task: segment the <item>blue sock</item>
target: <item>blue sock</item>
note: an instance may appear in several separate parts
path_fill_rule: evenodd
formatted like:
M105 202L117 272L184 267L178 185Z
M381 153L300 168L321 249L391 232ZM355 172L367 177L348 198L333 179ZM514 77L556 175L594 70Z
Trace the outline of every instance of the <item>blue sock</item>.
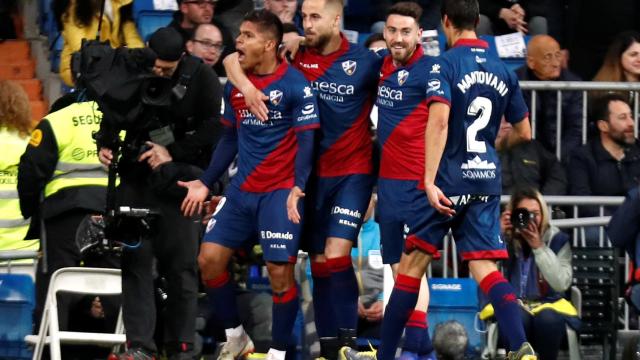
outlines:
M381 333L381 344L377 354L378 360L394 360L396 351L404 327L406 326L409 319L417 302L421 279L407 276L402 274L398 274L394 287L385 311Z
M326 263L312 262L311 268L313 279L313 295L314 316L318 337L322 338L333 337L337 337L337 326L334 314L332 302L327 299L331 299L331 281L329 268Z
M235 287L230 278L230 274L226 271L221 275L214 279L205 280L204 282L207 289L208 298L211 308L214 310L216 317L221 323L225 329L237 328L240 324L237 309Z
M359 294L357 282L350 255L338 258L327 259L327 264L331 273L331 293L330 298L333 305L333 309L337 324L338 329L356 329L358 320L358 298Z
M280 293L273 293L273 299L272 314L273 318L272 323L272 343L271 348L285 352L291 341L293 327L298 313L299 305L299 301L297 288L295 285L284 292Z
M410 317L406 324L405 329L405 340L403 346L403 351L408 351L414 353L418 353L421 347L422 339L424 335L424 331L426 328L426 315L423 311L413 310Z
M520 306L517 301L513 288L507 281L500 272L494 271L486 276L480 283L480 287L484 293L488 296L493 307L500 331L500 333L506 337L510 351L517 351L526 340L525 332L522 323Z

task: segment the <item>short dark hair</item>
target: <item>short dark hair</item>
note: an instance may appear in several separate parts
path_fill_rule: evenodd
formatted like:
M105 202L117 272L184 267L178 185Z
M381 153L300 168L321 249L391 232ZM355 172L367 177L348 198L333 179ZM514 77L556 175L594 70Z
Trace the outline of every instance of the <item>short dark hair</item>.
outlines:
M255 10L250 12L244 17L243 21L251 22L257 25L260 32L264 33L266 32L271 34L276 42L276 49L281 44L283 35L283 25L280 19L275 14L265 9L260 10Z
M408 1L403 1L397 3L390 7L387 13L387 17L391 15L399 15L404 16L411 17L415 19L418 24L423 12L423 10L421 6L414 2Z
M441 10L442 17L447 16L455 28L461 30L474 30L476 26L479 16L479 7L478 0L444 0Z
M299 33L298 30L298 29L295 24L287 22L289 23L283 23L283 33L288 33L292 32Z
M609 92L604 95L596 97L593 102L592 113L592 118L593 124L599 120L608 121L609 115L609 104L614 101L620 101L625 103L629 105L628 99L623 96L622 94L614 92Z
M385 41L384 37L382 33L374 33L370 35L369 35L365 41L364 43L364 47L367 48L373 43L377 41Z

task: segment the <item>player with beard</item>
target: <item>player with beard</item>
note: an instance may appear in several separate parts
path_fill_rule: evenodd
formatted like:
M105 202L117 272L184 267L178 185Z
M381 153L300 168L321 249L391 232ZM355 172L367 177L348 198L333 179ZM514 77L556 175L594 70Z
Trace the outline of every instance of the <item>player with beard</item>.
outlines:
M224 327L227 340L222 349L218 360L232 360L253 351L253 344L240 323L236 303L235 287L226 268L233 252L255 237L259 238L270 279L273 296L272 344L267 356L267 360L284 360L287 348L291 343L292 331L299 307L299 299L293 273L298 251L301 213L298 208L313 162L314 129L320 127L315 95L310 91L302 74L285 62L279 62L276 52L282 38L282 25L278 17L266 10L250 12L241 25L236 45L241 54L238 62L249 75L250 81L263 91L270 94L267 121L260 121L248 110L241 93L228 82L225 87L223 124L228 128L213 154L210 165L200 180L177 183L189 190L182 204L182 211L188 216L200 211L212 185L218 180L238 153L238 170L207 226L198 260L203 280L217 318Z
M424 135L428 113L426 102L427 81L431 58L424 56L420 40L422 31L418 23L423 9L415 2L400 2L395 4L388 10L386 22L383 34L390 53L384 59L379 81L376 104L378 109L378 140L381 146L380 171L378 181L378 205L376 211L377 219L380 225L382 258L384 263L391 265L395 276L398 268L406 237L411 238L420 222L420 218L430 206L424 191L423 177L424 171ZM426 312L429 300L428 285L423 277L418 303L405 327L405 338L401 360L427 359L433 350L429 335L426 318Z
M322 357L334 359L341 344L354 344L358 319L357 308L359 292L350 256L351 249L357 238L372 191L372 143L368 121L382 59L374 53L360 46L350 44L340 30L344 4L342 0L305 0L302 5L303 24L305 35L305 46L295 53L292 64L301 71L310 82L309 90L317 93L322 127L316 152L315 185L310 189L309 210L305 225L304 248L311 254L311 266L314 283L313 294L316 326L320 339ZM266 119L264 103L268 98L254 87L242 72L234 56L224 60L229 79L241 90L251 110L261 119ZM244 56L239 50L240 59Z
M421 279L447 233L452 231L461 260L468 262L470 272L492 304L501 333L505 338L510 351L507 358L511 360L535 360L536 356L525 336L520 307L513 288L498 270L495 261L509 257L500 234L499 210L501 189L500 164L494 144L501 117L505 117L515 128L506 141L509 145L530 140L531 134L527 109L516 77L497 57L489 52L487 43L477 38L475 30L479 17L479 6L477 0L445 0L442 9L443 28L450 48L447 52L434 60L427 71L426 105L429 111L424 136L424 189L430 205L414 211L421 213L418 223L407 238L400 261L395 285L384 314L380 348L377 354L356 352L345 347L340 352L349 360L374 359L393 360L402 331L417 303Z

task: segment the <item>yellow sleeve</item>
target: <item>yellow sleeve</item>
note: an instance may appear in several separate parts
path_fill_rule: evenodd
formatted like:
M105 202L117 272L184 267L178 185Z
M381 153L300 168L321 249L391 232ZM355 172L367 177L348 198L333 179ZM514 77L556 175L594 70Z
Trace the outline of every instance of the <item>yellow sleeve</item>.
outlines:
M59 73L62 80L69 86L73 86L73 84L70 66L71 66L71 55L80 49L81 41L83 36L81 31L77 27L73 27L69 24L65 24L65 29L62 34L64 43L60 60Z
M144 47L144 44L133 21L127 21L122 24L122 28L124 43L127 47L132 48L139 48Z

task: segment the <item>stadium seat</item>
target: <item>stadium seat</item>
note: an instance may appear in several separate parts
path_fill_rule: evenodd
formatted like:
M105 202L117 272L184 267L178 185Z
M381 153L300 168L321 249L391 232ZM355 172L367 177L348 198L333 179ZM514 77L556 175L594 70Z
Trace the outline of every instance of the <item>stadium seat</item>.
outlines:
M146 42L151 34L159 28L167 26L171 22L173 18L173 11L146 11L140 13L137 19L137 25L138 31L142 39Z
M153 0L135 0L133 3L133 13L134 19L139 19L140 14L143 13L148 12L152 12L154 11L154 7Z
M31 111L31 117L34 124L38 123L47 113L48 111L48 105L45 101L41 100L37 100L35 101L30 101Z
M126 339L122 322L122 315L120 311L115 334L60 331L58 321L57 293L61 291L70 293L100 295L114 295L121 294L121 273L119 269L79 268L70 267L57 270L51 278L38 335L29 335L25 339L28 343L35 344L34 359L42 358L44 347L47 343L50 348L51 360L57 360L61 359L60 343L73 344L86 344L115 347L125 343Z
M0 63L8 63L12 62L28 60L30 56L30 50L29 43L24 40L8 40L0 43Z
M33 60L29 59L8 63L0 63L0 79L7 79L11 80L28 79L34 78L35 74L35 64Z
M34 79L15 80L20 86L24 89L28 96L30 101L36 101L42 99L42 85L40 80L34 78Z

